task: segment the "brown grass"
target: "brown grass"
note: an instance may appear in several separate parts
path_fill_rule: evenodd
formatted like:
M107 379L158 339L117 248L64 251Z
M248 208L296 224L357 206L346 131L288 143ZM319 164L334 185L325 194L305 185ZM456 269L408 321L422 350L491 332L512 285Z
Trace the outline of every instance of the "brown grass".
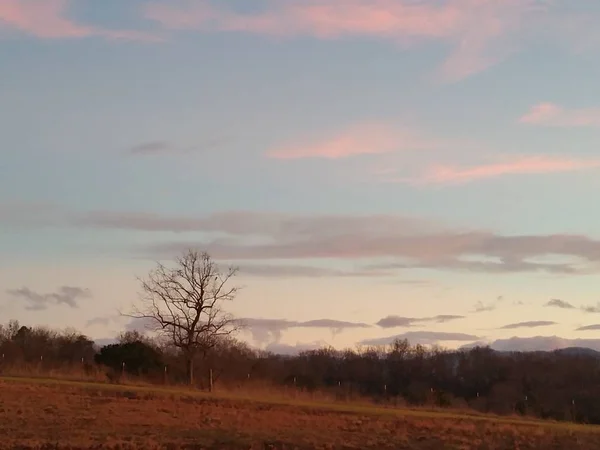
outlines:
M39 363L27 363L0 365L0 375L7 377L43 378L96 382L102 383L107 381L105 370L95 365L90 365L86 367L82 364L65 364L49 367L38 362Z
M290 397L266 396L257 391L209 394L171 387L129 386L59 380L4 378L0 380L0 449L68 448L73 449L154 449L158 448L185 449L314 449L521 449L600 449L600 428L577 425L478 415L463 415L458 413L386 408L363 404L344 403L299 397L289 392Z

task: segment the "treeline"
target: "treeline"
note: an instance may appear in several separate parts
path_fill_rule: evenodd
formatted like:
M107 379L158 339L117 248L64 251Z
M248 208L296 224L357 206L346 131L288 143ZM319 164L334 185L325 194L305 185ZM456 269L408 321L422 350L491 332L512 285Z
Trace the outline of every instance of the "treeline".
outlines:
M600 359L592 353L559 351L553 352L499 353L487 348L476 348L459 352L413 346L406 341L397 341L388 347L338 351L330 348L304 352L296 356L284 356L255 350L235 339L226 336L205 353L198 355L196 386L207 390L211 377L216 386L242 385L257 382L307 391L325 391L343 399L366 397L377 402L459 408L471 408L482 412L529 415L542 418L600 424ZM87 337L75 331L58 332L44 328L30 328L13 321L0 328L0 370L8 372L12 367L32 367L48 371L65 367L80 367L86 372L99 374L110 381L117 382L124 376L155 383L186 383L186 360L180 349L134 332L122 333L115 344L100 347Z

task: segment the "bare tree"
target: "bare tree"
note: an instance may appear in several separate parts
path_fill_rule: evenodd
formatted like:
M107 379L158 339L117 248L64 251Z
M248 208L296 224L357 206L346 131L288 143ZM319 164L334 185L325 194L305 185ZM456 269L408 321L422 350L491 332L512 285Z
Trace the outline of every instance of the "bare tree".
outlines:
M206 356L207 351L214 347L224 336L229 336L240 327L233 317L222 309L223 303L234 299L239 288L234 286L229 286L231 278L237 273L237 269L232 267L223 273L207 253L188 250L176 259L175 267L169 268L160 263L149 274L146 280L141 280L142 286L141 306L134 309L134 313L127 316L134 318L142 319L150 323L153 329L182 351L186 359L188 383L194 384L194 361L199 356Z

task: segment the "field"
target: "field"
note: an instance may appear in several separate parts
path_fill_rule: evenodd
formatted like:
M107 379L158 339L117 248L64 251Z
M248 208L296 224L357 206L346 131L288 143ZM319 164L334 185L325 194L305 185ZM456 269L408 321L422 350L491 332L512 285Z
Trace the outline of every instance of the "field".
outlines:
M216 393L212 394L164 388L123 386L107 384L20 378L0 378L0 449L203 449L482 449L600 449L600 431L599 427L433 411L385 408L375 406L313 402L302 400L270 398L266 400Z

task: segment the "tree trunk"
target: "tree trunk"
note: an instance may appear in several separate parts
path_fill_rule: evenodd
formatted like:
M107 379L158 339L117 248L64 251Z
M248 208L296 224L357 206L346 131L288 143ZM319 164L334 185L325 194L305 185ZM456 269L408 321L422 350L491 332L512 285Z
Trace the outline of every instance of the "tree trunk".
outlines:
M188 356L187 363L187 376L189 385L192 386L194 383L194 360L193 356Z

